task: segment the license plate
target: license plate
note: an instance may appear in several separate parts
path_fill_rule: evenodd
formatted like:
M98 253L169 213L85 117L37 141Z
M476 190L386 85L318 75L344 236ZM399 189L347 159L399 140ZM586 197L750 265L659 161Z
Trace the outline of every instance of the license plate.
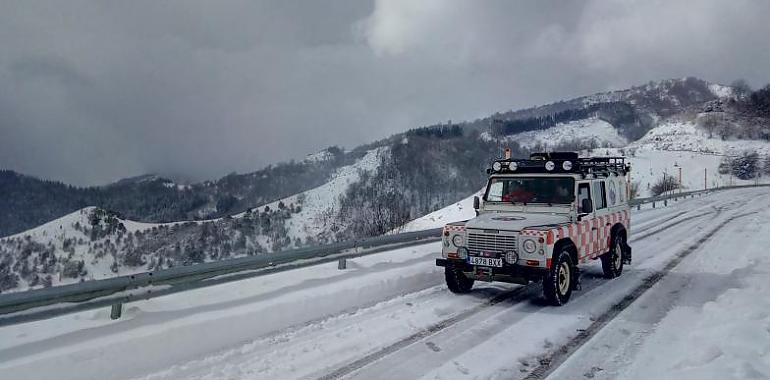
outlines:
M499 258L479 257L471 256L469 259L469 263L473 265L492 267L503 267L503 259Z

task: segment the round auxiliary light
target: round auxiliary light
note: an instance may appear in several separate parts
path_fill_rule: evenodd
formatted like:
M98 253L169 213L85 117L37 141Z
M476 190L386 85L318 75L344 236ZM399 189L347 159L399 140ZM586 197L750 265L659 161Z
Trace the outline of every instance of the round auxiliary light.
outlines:
M510 251L505 254L505 259L508 264L516 264L519 258L517 253L514 251Z
M463 244L463 236L461 235L454 235L452 238L452 243L457 247L461 247Z
M463 247L459 247L461 248L458 248L458 254L459 258L464 259L466 259L468 256L468 252L467 248Z
M555 163L552 161L547 161L545 165L545 169L548 171L553 171L555 167Z
M562 168L566 171L570 171L573 167L573 165L571 161L564 161L562 165Z
M523 247L524 251L530 254L535 252L537 248L537 246L534 240L532 240L528 239L523 242Z
M493 163L492 168L496 172L501 170L502 166L501 163L496 161L496 162Z
M514 171L517 170L518 166L518 164L514 161L513 161L509 163L508 167L510 171Z

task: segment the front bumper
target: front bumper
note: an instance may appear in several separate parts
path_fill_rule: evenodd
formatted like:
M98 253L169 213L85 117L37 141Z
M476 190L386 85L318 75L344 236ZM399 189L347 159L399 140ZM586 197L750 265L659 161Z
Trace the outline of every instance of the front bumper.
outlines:
M547 268L537 267L532 267L503 263L503 267L484 267L472 265L461 259L454 259L436 258L436 266L456 268L459 269L468 277L475 280L486 281L497 281L524 284L531 282L540 281L547 272Z

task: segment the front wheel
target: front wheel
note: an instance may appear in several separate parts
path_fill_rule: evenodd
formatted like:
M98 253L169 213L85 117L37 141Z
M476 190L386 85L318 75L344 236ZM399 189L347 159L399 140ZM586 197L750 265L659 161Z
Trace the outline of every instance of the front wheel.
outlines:
M602 266L605 278L609 279L619 277L622 273L624 265L625 256L624 247L624 240L622 235L617 232L612 240L611 249L601 257Z
M449 265L445 267L445 277L447 286L452 293L461 294L470 292L474 284L474 280L470 279L459 269L453 266Z
M543 287L544 295L549 304L556 306L560 306L567 303L570 299L577 274L570 255L566 250L562 250L558 255L552 265L552 267L544 278Z

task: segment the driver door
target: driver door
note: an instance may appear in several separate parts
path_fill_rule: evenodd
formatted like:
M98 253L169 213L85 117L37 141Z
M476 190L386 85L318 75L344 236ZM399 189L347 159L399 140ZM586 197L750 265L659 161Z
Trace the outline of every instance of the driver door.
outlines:
M590 182L579 182L577 198L578 206L578 214L582 216L577 225L577 236L575 240L578 250L578 255L581 261L585 258L589 257L594 251L594 242L596 242L598 237L598 232L596 226L595 213L593 205L593 199Z

